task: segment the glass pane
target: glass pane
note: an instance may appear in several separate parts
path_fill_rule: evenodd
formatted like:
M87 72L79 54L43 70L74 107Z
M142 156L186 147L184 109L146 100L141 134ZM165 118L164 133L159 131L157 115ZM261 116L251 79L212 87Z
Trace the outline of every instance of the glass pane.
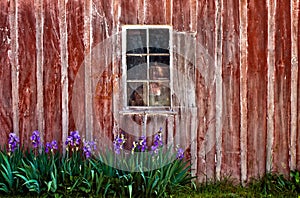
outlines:
M169 29L149 29L149 53L169 53Z
M127 32L127 48L126 53L130 54L134 54L147 53L147 49L146 40L147 39L146 34L146 30L138 29L128 29Z
M150 59L150 78L151 80L166 79L170 79L170 72L169 65L170 57L168 56L151 56Z
M147 83L139 82L130 82L128 83L127 84L127 96L128 106L147 106Z
M170 106L170 90L169 83L153 82L149 85L150 90L149 91L149 100L150 106Z
M147 78L147 60L145 56L139 57L141 56L127 56L127 79L130 80L137 80L135 79L142 80L146 80Z

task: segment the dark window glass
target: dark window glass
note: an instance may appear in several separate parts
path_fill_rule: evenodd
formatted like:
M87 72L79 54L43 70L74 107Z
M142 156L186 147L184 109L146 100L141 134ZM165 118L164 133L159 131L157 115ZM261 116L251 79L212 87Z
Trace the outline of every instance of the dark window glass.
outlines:
M128 30L127 31L127 53L130 54L136 54L147 53L147 43L146 30L134 29L130 29Z
M146 80L147 78L147 57L145 56L128 56L126 57L127 65L127 79L130 80Z
M138 82L129 82L131 83L127 83L127 93L129 97L128 98L128 106L147 106L147 87L146 83Z
M169 53L169 47L170 49L169 42L169 29L149 29L149 53Z

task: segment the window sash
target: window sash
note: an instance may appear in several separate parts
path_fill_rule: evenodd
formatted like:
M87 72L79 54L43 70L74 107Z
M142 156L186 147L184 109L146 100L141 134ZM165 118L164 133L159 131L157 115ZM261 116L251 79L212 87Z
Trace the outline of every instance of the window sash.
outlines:
M172 30L170 26L158 25L148 25L144 26L132 25L123 25L122 38L122 66L123 70L124 102L124 107L131 109L136 109L154 108L152 109L161 108L170 108L172 105L172 71L173 56L172 55ZM150 47L152 47L152 43L149 43L150 37L149 31L155 29L164 29L168 30L169 37L168 44L168 53L150 53ZM146 34L146 54L145 49L141 50L141 53L127 53L127 43L128 45L127 36L127 32L131 30L145 30ZM146 58L146 75L145 79L134 79L131 77L128 78L128 67L127 62L128 57L142 57ZM147 92L142 96L146 104L142 106L136 105L129 105L130 95L129 97L128 89L130 83L139 83L146 87L142 90ZM168 101L162 104L153 102L153 97L150 96L154 94L149 93L152 90L156 90L152 87L157 83L160 85L168 85L165 87L169 88L169 92L166 97ZM155 59L155 57L168 57L168 66L157 68L162 70L166 69L167 76L158 76L162 78L154 78L154 74L149 71L157 69L151 65L150 58Z

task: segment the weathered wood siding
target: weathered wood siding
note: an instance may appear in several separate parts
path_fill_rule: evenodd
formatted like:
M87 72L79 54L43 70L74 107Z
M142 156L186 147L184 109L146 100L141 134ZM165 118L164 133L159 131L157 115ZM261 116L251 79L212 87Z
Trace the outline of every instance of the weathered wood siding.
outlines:
M0 136L0 144L5 145L9 132L16 132L20 137L22 144L28 145L32 131L38 129L41 133L44 142L56 139L62 144L70 131L78 129L86 139L111 140L115 129L120 125L126 125L127 120L117 113L122 107L115 101L121 101L122 96L121 41L121 26L130 24L171 25L174 31L173 47L177 52L174 56L174 76L179 81L174 83L174 90L180 100L176 107L179 114L161 118L153 118L156 124L148 126L147 130L151 130L161 125L166 129L166 141L173 141L177 144L189 144L181 141L192 140L186 152L193 162L193 174L198 176L199 181L231 175L239 181L246 182L252 177L260 176L269 171L281 172L288 175L289 171L300 167L300 121L299 117L300 101L299 93L300 87L299 69L300 43L300 0L276 0L257 1L235 0L98 0L67 1L63 0L0 0ZM134 130L141 130L138 125L133 127ZM181 134L173 139L173 134Z

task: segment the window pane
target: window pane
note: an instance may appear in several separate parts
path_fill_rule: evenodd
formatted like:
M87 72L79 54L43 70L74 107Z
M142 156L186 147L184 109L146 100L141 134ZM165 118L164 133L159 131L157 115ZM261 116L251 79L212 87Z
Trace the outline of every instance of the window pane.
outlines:
M150 78L151 80L164 79L170 79L170 75L169 62L170 57L168 56L150 56Z
M127 96L128 106L147 106L147 83L139 82L130 82L128 83L127 84Z
M141 56L128 56L126 57L127 65L127 79L130 80L135 80L137 79L142 80L146 80L147 78L147 60L145 56L139 57Z
M153 82L151 82L149 88L150 88L149 95L149 100L150 106L170 106L170 92L169 83Z
M127 32L127 48L126 53L130 54L134 54L147 53L146 36L146 30L132 29L128 29Z
M152 53L169 53L169 29L149 29L149 52Z

